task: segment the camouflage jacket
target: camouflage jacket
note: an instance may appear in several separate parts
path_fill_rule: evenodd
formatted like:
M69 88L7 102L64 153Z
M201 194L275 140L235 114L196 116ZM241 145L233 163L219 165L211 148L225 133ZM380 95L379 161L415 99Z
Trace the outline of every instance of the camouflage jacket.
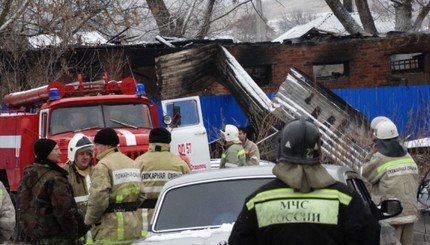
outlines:
M18 222L21 228L26 235L36 240L59 237L69 240L75 240L79 238L85 226L83 222L83 214L78 208L73 196L72 188L68 182L65 171L61 172L45 164L35 163L26 167L24 171L23 177L19 185L17 195Z
M0 243L9 240L12 235L14 231L16 221L15 220L15 209L10 197L7 191L2 182L0 182Z

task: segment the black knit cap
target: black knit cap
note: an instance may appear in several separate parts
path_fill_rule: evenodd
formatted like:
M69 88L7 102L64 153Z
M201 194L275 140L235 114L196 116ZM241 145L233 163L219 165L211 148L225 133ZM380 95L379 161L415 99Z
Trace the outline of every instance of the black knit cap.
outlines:
M37 160L38 159L42 160L47 158L47 157L51 152L57 144L57 142L53 140L49 139L42 138L42 139L37 140L35 144L34 145L34 149Z
M149 136L149 143L164 143L169 144L171 141L171 134L167 129L163 128L155 128L151 130Z
M118 146L119 142L119 138L117 134L114 129L110 128L104 128L97 132L97 133L94 138L94 143L103 144L103 145Z

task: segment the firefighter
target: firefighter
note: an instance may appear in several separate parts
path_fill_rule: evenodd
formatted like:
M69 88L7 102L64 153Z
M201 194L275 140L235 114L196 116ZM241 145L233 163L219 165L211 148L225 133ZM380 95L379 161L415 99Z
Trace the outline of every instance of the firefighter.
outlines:
M68 160L63 167L68 173L68 179L73 189L75 200L81 210L85 213L88 200L89 189L91 182L90 177L92 173L93 169L92 163L93 159L93 150L94 146L90 139L86 136L84 134L78 133L69 141L68 148Z
M104 128L97 132L94 138L94 152L98 161L93 170L91 186L89 191L90 193L85 219L85 223L92 226L91 231L93 238L95 244L130 244L133 240L141 238L142 224L141 216L137 208L142 202L144 197L140 174L140 170L136 166L134 161L119 151L118 147L119 143L119 137L113 128Z
M11 237L14 232L16 222L15 217L15 209L8 192L2 182L0 180L0 243L2 243L8 241Z
M292 244L358 244L375 245L379 244L380 232L380 227L377 220L367 211L362 200L354 190L344 184L336 181L331 176L320 163L320 133L317 127L310 121L301 118L288 122L280 133L278 157L278 163L273 169L273 173L278 178L260 187L246 199L245 204L234 225L228 243L230 245L245 244L249 245Z
M87 226L84 223L83 214L75 202L71 185L67 182L67 173L64 169L57 165L60 161L61 152L56 142L50 139L38 139L34 146L36 157L33 164L27 166L24 170L23 177L20 182L17 194L17 211L19 227L25 234L38 244L59 244L68 245L77 244L79 237L83 236L88 230Z
M152 217L154 207L161 190L165 183L170 180L177 177L190 172L190 169L187 163L178 156L170 152L171 133L166 128L155 128L150 131L149 138L149 147L147 152L137 158L135 161L140 169L142 176L142 181L144 185L144 190L146 198L142 206L143 228L147 230Z
M243 166L245 165L246 158L245 155L245 151L239 138L239 131L237 127L233 125L227 124L225 127L224 131L220 131L223 136L224 142L224 150L221 156L220 168L225 168Z
M68 160L63 167L68 173L68 180L72 187L75 200L81 210L85 215L88 199L89 193L89 189L91 182L90 176L91 176L93 168L92 166L93 158L93 148L94 146L89 138L83 134L77 132L72 138L69 142L68 147ZM82 239L85 244L91 244L93 243L91 232L88 232Z
M257 145L247 137L248 133L247 134L248 131L246 127L239 127L239 139L242 143L242 145L245 151L246 161L246 165L250 166L251 165L259 165L260 159L260 153Z
M386 199L393 198L397 198L402 202L403 210L398 216L384 220L395 228L395 236L402 244L407 245L413 244L414 235L413 230L414 224L417 219L417 212L418 168L415 162L406 149L399 141L399 136L396 125L391 120L385 120L376 126L376 140L373 148L367 157L368 161L364 162L361 171L362 177L371 184L371 188L370 192L373 201L377 204Z

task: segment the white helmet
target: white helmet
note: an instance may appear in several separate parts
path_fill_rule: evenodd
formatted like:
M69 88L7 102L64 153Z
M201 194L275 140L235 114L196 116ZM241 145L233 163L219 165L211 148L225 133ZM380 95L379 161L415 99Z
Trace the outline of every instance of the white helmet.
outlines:
M376 134L376 138L383 140L387 139L391 139L395 138L399 136L397 128L395 124L391 121L383 121L377 125Z
M85 148L90 148L92 151L92 149L94 146L90 139L88 137L81 133L76 133L70 141L68 145L68 159L73 162L75 160L75 156L78 150Z
M225 127L224 131L220 130L221 133L223 134L226 141L234 141L234 140L238 141L239 139L239 131L237 127L233 125L227 124Z
M378 126L381 122L390 121L391 121L390 119L384 116L378 116L376 117L372 120L370 125L371 129L374 129L372 130L376 131Z

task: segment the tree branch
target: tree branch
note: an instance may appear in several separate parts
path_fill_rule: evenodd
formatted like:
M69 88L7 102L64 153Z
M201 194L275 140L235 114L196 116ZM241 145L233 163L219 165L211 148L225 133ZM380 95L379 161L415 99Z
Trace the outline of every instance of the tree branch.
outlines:
M21 14L21 13L25 8L28 2L28 0L25 0L18 10L6 21L0 26L0 32L4 30L9 24L10 23L16 18L17 18L17 16Z
M252 2L252 0L248 0L248 1L243 2L237 5L229 11L222 15L210 21L210 23L212 23L226 16L232 12L240 6L244 4L246 4L250 2Z

